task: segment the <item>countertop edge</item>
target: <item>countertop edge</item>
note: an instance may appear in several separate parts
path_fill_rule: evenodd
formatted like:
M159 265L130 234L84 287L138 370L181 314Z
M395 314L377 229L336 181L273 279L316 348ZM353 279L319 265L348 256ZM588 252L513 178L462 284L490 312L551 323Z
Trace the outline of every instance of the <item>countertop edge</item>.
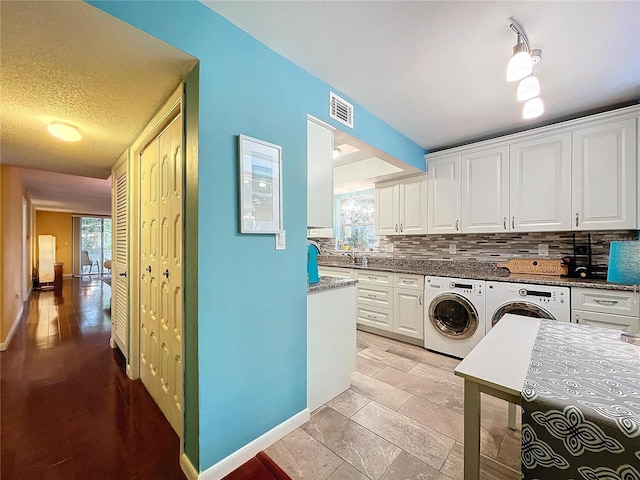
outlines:
M319 267L341 268L365 271L378 271L394 273L412 274L428 276L450 277L454 278L531 284L555 286L590 288L598 289L636 292L640 291L640 286L636 285L611 283L601 279L587 279L559 276L520 274L503 274L484 272L473 272L467 271L463 268L458 269L452 268L433 269L421 266L414 267L406 266L396 266L371 264L365 267L357 264L333 263L319 263Z
M308 285L307 290L307 294L311 294L318 293L331 290L333 289L342 288L353 286L358 282L357 279L347 278L321 277L320 282Z

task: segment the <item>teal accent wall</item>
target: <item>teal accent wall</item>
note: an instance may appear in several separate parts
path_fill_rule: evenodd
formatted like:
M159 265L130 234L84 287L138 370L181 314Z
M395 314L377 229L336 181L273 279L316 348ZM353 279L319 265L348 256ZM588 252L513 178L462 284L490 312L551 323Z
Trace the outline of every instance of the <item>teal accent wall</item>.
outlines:
M197 312L199 442L187 441L197 435L186 426L185 452L196 468L203 471L297 413L306 408L306 201L306 115L310 114L342 129L328 117L329 86L266 47L197 1L142 1L138 2L90 1L92 5L200 59L199 99L198 190L198 245ZM238 206L237 134L243 134L280 145L283 149L283 181L284 225L287 235L287 250L276 251L274 235L239 235ZM424 150L355 103L355 129L348 133L424 171ZM186 398L187 411L194 398Z

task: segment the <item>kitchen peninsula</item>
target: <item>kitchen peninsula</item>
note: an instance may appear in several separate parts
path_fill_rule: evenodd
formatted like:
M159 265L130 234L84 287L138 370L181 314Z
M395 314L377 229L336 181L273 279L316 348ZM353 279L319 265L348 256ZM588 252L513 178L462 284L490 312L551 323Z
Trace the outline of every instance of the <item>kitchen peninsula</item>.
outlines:
M355 288L356 280L322 277L319 283L309 284L307 302L307 402L309 411L313 411L350 387L350 377L356 367L356 319Z

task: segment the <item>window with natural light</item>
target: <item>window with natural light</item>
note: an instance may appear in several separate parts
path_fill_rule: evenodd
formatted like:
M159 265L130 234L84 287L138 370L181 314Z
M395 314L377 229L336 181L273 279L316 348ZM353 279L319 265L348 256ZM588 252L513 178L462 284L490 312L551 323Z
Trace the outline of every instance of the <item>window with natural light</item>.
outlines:
M336 209L334 218L338 221L336 240L336 249L343 250L370 251L379 248L379 239L375 234L375 198L373 189L344 195L336 195L334 204Z

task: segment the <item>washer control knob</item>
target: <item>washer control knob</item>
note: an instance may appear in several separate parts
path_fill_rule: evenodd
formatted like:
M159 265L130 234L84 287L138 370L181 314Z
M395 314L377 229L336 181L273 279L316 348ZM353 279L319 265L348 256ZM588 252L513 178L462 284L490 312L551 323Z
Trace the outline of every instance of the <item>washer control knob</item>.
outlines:
M522 287L519 291L520 296L524 296L523 297L527 295L527 290L523 288Z

